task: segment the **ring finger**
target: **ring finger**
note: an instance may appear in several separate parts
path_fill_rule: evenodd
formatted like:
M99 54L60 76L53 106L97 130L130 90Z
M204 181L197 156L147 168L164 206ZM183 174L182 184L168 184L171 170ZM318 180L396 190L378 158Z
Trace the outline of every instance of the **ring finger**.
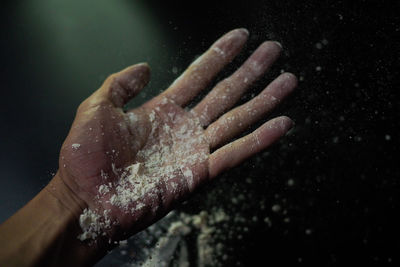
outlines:
M296 76L290 73L283 73L271 83L257 96L243 105L239 106L220 117L217 121L208 126L205 133L210 143L210 148L212 149L220 145L225 143L235 136L242 132L254 123L262 118L267 113L280 103L297 85L297 80Z

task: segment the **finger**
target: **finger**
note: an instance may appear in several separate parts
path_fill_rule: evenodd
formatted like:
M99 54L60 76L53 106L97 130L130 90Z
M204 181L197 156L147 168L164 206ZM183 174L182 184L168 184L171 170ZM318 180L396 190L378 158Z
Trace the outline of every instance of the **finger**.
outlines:
M200 91L204 89L222 68L232 61L234 57L238 54L248 38L248 31L245 29L236 29L229 32L216 41L205 53L192 63L180 77L174 81L174 83L163 93L158 97L166 97L173 101L177 104L183 106L192 100Z
M240 98L246 90L255 81L261 77L279 56L281 49L280 43L269 41L259 46L258 48L234 74L220 82L213 89L193 110L194 113L199 115L200 121L204 127L220 116L224 112L232 107Z
M116 107L122 107L140 92L148 83L150 79L150 69L147 63L141 63L129 67L115 74L111 75L111 79L108 94L108 96L112 102Z
M297 80L296 76L290 73L283 73L271 83L256 97L244 104L230 111L222 116L215 122L208 126L205 133L210 143L210 147L213 148L225 143L233 137L237 135L262 118L282 101L286 96L290 94L297 85Z
M287 117L283 116L271 120L267 122L250 134L224 146L210 155L209 162L209 170L210 178L214 178L221 173L226 170L236 166L246 159L266 148L282 136L293 126L293 121Z
M111 103L113 106L121 108L130 100L139 93L141 89L145 87L149 81L150 77L150 71L149 67L147 63L141 63L126 68L120 72L112 74L106 79L101 87L95 93L82 103L85 108L97 105L104 102L107 103Z

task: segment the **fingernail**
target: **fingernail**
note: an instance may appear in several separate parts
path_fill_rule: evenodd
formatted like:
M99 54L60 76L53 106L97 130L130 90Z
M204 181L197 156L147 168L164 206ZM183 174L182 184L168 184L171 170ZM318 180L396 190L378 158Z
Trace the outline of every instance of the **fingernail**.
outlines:
M279 42L277 41L273 41L281 48L283 48L282 44Z
M287 132L286 131L285 136L290 136L294 134L295 130L295 124L293 123L291 127L292 128L289 128Z
M249 35L249 31L247 29L243 28L238 28L236 29L235 29L229 32L231 35L236 36L242 36L247 38Z
M249 31L245 28L239 28L238 30L242 31L248 36L249 35Z

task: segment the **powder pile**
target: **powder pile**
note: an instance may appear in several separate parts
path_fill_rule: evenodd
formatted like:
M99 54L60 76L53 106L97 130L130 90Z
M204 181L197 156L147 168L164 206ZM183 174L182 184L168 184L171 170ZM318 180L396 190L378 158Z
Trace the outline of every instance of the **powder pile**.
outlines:
M214 209L209 212L205 211L192 215L184 213L172 213L168 216L175 218L169 224L165 233L158 238L157 244L154 249L148 252L148 259L143 263L132 263L131 267L140 266L171 266L172 263L176 263L180 266L191 266L189 258L192 256L189 248L190 246L186 240L189 235L195 236L196 239L195 244L197 255L193 255L196 257L197 266L201 267L208 266L222 266L218 259L223 253L223 247L221 243L216 243L215 235L218 235L218 227L221 223L228 222L231 218L222 209ZM149 229L152 230L154 233L154 229Z

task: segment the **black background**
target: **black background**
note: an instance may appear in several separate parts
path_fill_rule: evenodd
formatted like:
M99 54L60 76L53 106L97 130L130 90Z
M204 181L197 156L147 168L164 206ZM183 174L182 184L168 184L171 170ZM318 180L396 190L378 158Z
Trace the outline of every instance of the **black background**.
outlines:
M398 264L400 245L399 197L399 161L394 158L398 155L399 101L397 97L399 68L399 1L252 1L146 1L145 10L155 18L159 29L168 38L168 46L161 41L151 44L154 50L163 50L161 59L136 52L153 66L153 79L159 80L150 84L151 93L163 88L175 78L170 68L177 66L180 71L222 34L236 27L246 27L251 35L246 49L220 78L236 67L264 40L272 39L282 42L284 53L273 69L241 101L248 99L283 70L292 72L301 78L298 89L273 115L286 114L296 122L296 128L283 140L271 147L269 151L253 158L240 167L231 171L201 191L180 209L187 210L206 209L217 203L234 213L238 212L250 218L256 214L260 219L268 216L272 221L271 228L262 222L252 224L249 231L240 239L226 240L234 247L225 265L258 266L296 264L323 266L353 264ZM98 86L106 75L133 63L135 47L125 47L111 44L105 45L104 50L116 55L108 67L98 67L95 53L88 58L94 68L78 79L71 74L71 66L59 66L55 69L63 73L52 76L52 69L46 57L48 46L39 44L39 49L31 50L27 46L35 46L38 37L18 14L22 1L9 1L1 9L1 88L2 93L1 115L1 218L2 222L41 189L57 168L57 153L72 121L75 107ZM245 194L245 203L240 208L226 204L234 194ZM74 86L86 89L65 100L69 91ZM135 9L135 1L120 1L125 3L127 9ZM283 209L279 212L272 212L270 206L278 203ZM119 29L104 29L105 40L108 31L119 33ZM103 20L99 15L92 20L93 25ZM204 197L211 191L226 193ZM53 35L39 36L51 42ZM253 183L244 183L247 176L253 178ZM57 92L48 95L45 87ZM294 180L294 186L288 186L288 179ZM259 203L267 204L267 209L261 209ZM121 33L135 36L135 32ZM39 16L50 16L48 12Z

